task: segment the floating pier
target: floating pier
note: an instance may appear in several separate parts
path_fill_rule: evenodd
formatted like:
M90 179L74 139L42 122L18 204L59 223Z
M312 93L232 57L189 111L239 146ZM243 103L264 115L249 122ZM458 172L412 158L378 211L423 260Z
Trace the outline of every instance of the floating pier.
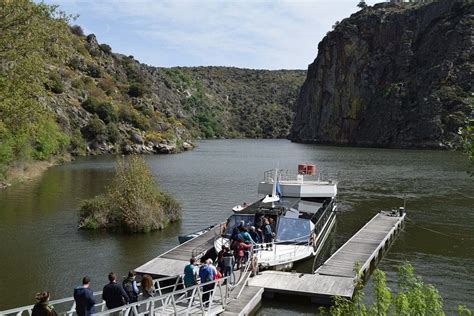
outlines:
M370 270L373 269L395 239L403 224L405 217L405 213L389 213L381 212L376 215L341 247L312 274L296 273L273 271L265 271L259 275L249 279L243 290L243 294L248 290L253 293L257 289L264 289L264 296L271 297L276 293L309 298L314 304L331 305L334 295L351 299L355 290L355 280L360 275L364 278L368 277ZM358 271L354 270L356 265L360 266ZM248 314L243 311L237 315L243 315Z
M184 271L184 267L188 264L191 257L198 259L206 255L207 252L213 249L214 245L214 239L218 236L220 236L221 229L221 225L216 225L208 231L171 249L148 262L133 270L140 274L147 274L158 277L164 277L181 275Z

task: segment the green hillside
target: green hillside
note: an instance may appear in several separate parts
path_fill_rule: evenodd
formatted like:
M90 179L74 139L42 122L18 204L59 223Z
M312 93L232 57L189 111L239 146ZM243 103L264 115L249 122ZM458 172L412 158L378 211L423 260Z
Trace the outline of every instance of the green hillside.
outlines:
M54 7L25 0L14 1L0 0L0 151L0 173L3 178L10 167L26 161L46 160L70 154L77 155L112 153L172 153L192 148L194 139L242 137L275 138L287 137L293 117L293 106L307 72L299 70L286 70L276 71L241 69L228 67L158 68L142 64L130 56L118 55L108 44L99 44L94 34L84 35L80 26L74 25L69 17Z

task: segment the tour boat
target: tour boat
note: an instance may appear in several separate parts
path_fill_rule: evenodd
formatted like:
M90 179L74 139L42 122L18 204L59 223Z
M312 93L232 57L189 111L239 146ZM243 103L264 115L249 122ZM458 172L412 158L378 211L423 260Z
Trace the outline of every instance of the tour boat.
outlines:
M261 227L262 219L273 220L272 230L274 235L273 241L269 243L260 242L253 246L253 250L257 257L258 263L261 267L282 270L292 269L293 263L319 254L326 240L334 225L336 216L336 207L337 183L333 178L317 173L315 165L298 165L298 171L291 171L274 169L265 172L263 181L259 183L258 194L265 194L265 197L249 205L240 205L233 208L234 215L230 216L222 229L222 234L215 239L214 246L216 252L221 251L223 244L230 248L230 239L233 229L243 224L248 230L252 225L256 228Z

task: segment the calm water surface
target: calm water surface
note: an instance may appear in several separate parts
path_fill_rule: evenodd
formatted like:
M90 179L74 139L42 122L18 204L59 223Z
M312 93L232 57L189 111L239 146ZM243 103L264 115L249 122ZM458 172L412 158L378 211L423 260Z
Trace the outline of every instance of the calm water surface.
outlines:
M81 200L103 192L114 171L115 156L80 158L72 163L51 168L38 180L0 190L0 310L33 303L34 292L44 289L51 290L54 299L72 295L72 288L79 283L83 275L91 276L94 290L100 290L105 283L108 272L113 271L122 275L175 245L179 234L192 232L228 217L234 205L257 198L256 189L264 171L276 167L294 169L299 162L314 162L321 171L340 173L338 222L323 256L329 256L379 210L401 206L403 193L408 196L407 209L409 220L404 230L378 267L386 271L389 287L396 288L396 266L408 259L425 281L434 284L440 291L449 310L461 302L474 309L474 181L465 172L467 165L465 157L453 152L330 147L296 144L283 140L215 140L201 142L196 150L177 155L146 156L146 158L162 188L176 195L183 205L183 220L162 231L145 235L123 235L101 232L77 231L77 211ZM313 314L315 308L286 302L265 301L259 315ZM297 266L298 271L310 272L312 264L312 259ZM367 286L369 302L372 285L370 280Z

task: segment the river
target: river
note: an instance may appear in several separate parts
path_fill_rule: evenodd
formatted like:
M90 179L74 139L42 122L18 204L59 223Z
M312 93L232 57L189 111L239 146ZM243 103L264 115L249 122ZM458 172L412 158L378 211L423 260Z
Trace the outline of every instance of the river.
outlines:
M298 162L314 162L322 172L339 172L339 211L337 224L324 254L325 258L341 245L380 209L388 209L403 205L402 197L406 193L408 221L405 228L378 267L387 272L388 285L395 289L397 265L408 259L425 281L437 287L444 298L446 309L451 310L461 302L474 310L474 180L466 172L468 165L466 157L457 152L418 150L403 150L320 146L291 143L285 140L210 140L201 142L195 150L177 155L145 156L161 188L174 194L182 203L184 211L183 219L162 231L143 235L121 235L116 233L81 231L77 229L77 211L82 200L103 192L113 173L116 158L112 156L82 157L70 163L50 168L39 178L23 184L16 185L0 191L0 272L0 310L33 303L35 292L45 289L52 291L52 299L70 296L75 285L79 284L84 274L92 277L92 288L99 291L106 282L108 272L113 271L122 275L177 244L177 235L194 231L229 217L233 205L255 200L257 184L264 171L278 166L284 169L296 169ZM259 315L313 314L314 308L286 302L265 301ZM310 272L312 260L296 266L299 271ZM367 287L369 301L373 284L369 281Z

